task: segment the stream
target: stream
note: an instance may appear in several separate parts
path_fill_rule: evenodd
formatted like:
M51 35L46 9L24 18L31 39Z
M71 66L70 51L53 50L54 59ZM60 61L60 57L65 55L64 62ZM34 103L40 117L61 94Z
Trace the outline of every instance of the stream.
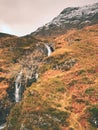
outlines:
M48 54L46 55L50 56L52 52L51 47L46 44L45 43L46 50L47 48Z
M15 102L17 103L21 101L22 97L22 91L21 93L22 85L22 80L23 74L22 69L18 74L15 81L15 95L14 93L15 97ZM45 46L47 50L47 56L50 56L52 52L53 51L49 45L45 44ZM2 130L6 127L6 123L5 123L1 125L0 126L0 130ZM38 77L38 73L35 74L35 78L37 81ZM31 76L31 78L32 78L32 77Z
M21 70L16 79L15 84L15 101L16 103L20 101L22 97L21 92L21 86L23 85L21 85L23 73L22 74L22 70ZM47 50L48 53L47 54L49 57L51 55L52 51L50 47L50 45L49 47L46 43L45 46ZM35 79L38 79L38 74L36 72Z
M6 123L5 123L0 126L0 130L2 130L6 127Z
M19 102L21 99L21 84L22 76L22 72L21 70L17 77L15 83L15 102Z
M21 89L22 85L21 85L23 73L22 70L21 70L16 79L15 84L15 101L16 103L20 101L22 97L21 93ZM47 50L48 54L47 52L47 56L50 56L52 52L51 47L50 49L50 45L49 47L46 43L45 46ZM38 78L38 74L36 72L35 77L36 81Z

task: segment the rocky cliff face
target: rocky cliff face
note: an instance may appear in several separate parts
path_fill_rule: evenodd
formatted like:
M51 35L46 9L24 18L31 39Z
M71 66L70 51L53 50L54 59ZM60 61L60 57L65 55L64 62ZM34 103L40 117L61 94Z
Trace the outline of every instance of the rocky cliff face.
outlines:
M50 22L39 28L34 32L30 35L34 35L49 36L54 36L58 34L62 34L66 32L67 30L75 28L79 29L84 27L85 26L92 25L98 22L98 3L95 3L97 4L81 7L69 7L65 9L56 17Z

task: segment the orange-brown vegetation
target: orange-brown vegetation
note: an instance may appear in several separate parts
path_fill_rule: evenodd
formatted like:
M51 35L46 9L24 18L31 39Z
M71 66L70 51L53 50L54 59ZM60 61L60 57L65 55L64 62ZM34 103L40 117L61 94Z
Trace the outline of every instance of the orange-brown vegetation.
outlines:
M65 34L57 37L53 39L47 39L48 41L52 41L55 47L55 51L49 56L44 58L43 62L39 69L40 76L37 82L32 84L29 88L28 87L24 93L23 100L12 109L9 117L8 118L8 123L11 124L10 128L16 130L24 128L24 129L35 130L97 130L98 124L96 124L98 112L98 25L94 25L80 30L70 30Z

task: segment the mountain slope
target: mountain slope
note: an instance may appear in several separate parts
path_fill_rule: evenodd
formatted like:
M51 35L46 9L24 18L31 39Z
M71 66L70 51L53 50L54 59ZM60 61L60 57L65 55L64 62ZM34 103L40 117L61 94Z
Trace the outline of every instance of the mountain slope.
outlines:
M6 117L8 116L10 109L13 105L15 102L15 84L17 77L21 70L23 71L22 79L22 94L23 92L27 86L28 86L33 82L35 81L35 77L38 69L38 65L40 65L42 61L47 54L47 50L45 46L45 43L42 42L33 37L28 36L20 37L13 36L9 37L10 36L6 34L6 37L4 34L0 39L0 125L6 121Z
M20 103L15 105L11 111L10 115L8 118L8 126L6 130L12 129L17 130L21 129L22 130L26 129L30 130L34 129L35 130L88 130L97 130L98 126L98 117L97 119L98 111L98 61L98 50L97 52L98 46L98 24L93 26L87 27L81 30L77 31L77 30L73 31L73 30L69 31L63 35L59 36L55 39L55 46L56 50L50 56L45 58L43 63L40 67L39 71L40 73L40 77L37 82L32 84L29 88L26 89L23 99Z
M92 25L98 22L98 3L92 5L81 7L70 7L65 9L56 17L50 22L39 28L34 32L30 35L43 36L54 36L58 34L62 34L66 32L67 30L75 28L79 29L85 26Z
M98 3L88 6L83 7L69 8L63 10L60 15L55 18L51 22L40 28L35 32L30 35L27 35L23 37L10 36L1 34L0 43L0 125L7 121L7 125L5 130L65 130L98 130L98 66L98 7ZM18 101L16 99L18 94Z
M3 33L0 32L0 38L12 37L14 37L14 35Z

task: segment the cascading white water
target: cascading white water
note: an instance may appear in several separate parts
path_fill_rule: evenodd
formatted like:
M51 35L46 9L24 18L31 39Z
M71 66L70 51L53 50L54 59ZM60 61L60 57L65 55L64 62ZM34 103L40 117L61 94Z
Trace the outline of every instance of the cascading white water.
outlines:
M21 99L21 84L23 72L21 70L17 77L15 83L15 102L19 102ZM52 52L51 48L46 44L45 43L46 50L47 48L48 54L47 54L49 57ZM32 77L31 75L33 74L29 72L26 77L26 80L33 78ZM38 78L38 74L36 72L35 77L36 81Z
M5 123L0 126L0 130L2 130L6 127L6 123Z
M52 52L51 48L46 44L45 43L45 47L46 47L48 52L48 56L50 56Z
M21 98L20 92L21 90L21 80L22 76L22 72L21 70L17 77L15 83L15 102L19 102Z
M39 75L38 74L37 72L35 75L35 79L37 80Z

